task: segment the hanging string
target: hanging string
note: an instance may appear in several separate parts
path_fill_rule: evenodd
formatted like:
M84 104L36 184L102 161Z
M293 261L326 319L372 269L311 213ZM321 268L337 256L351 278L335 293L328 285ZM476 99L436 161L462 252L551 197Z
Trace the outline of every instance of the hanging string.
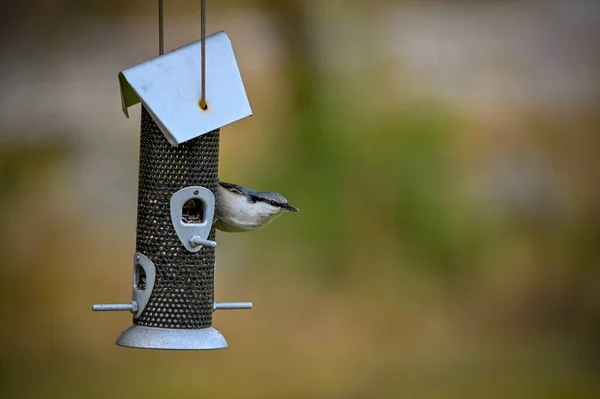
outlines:
M202 110L206 110L208 106L206 100L206 0L201 0L201 98L199 104ZM158 0L159 44L159 55L164 55L164 23L163 0Z
M164 40L163 9L163 0L158 0L158 11L159 33L159 55L163 55L164 53Z
M201 97L199 105L201 109L205 110L207 109L206 96L206 31L206 0L201 0Z

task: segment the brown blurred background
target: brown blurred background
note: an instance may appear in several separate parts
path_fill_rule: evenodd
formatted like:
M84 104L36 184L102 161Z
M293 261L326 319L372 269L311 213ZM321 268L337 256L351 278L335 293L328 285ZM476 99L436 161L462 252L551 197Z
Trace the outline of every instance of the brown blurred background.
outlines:
M0 14L0 307L3 316L0 394L1 398L333 398L600 398L600 163L599 2L582 0L542 1L208 0L208 33L225 30L231 37L255 116L222 128L220 178L261 190L279 190L302 212L282 217L261 232L219 235L216 300L253 300L254 310L216 313L214 323L230 343L226 351L181 353L117 348L115 338L132 322L129 313L91 313L91 304L129 301L131 297L131 258L135 243L139 106L128 121L121 112L117 72L157 55L156 1L27 0L2 3ZM199 39L199 0L164 0L167 50Z

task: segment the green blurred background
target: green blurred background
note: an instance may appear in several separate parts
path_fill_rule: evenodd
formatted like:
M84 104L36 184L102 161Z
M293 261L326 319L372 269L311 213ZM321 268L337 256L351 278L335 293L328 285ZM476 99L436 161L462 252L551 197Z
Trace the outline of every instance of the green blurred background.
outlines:
M208 0L208 33L225 30L231 38L255 116L222 128L220 178L257 189L281 191L302 212L284 216L262 231L245 234L219 234L216 299L222 301L253 300L254 310L215 313L214 325L228 338L228 350L186 353L122 349L113 342L132 321L127 313L91 313L91 304L129 301L131 294L131 256L135 247L139 106L128 121L121 112L117 72L157 55L156 1L28 0L3 4L0 19L0 307L3 316L0 394L1 398L346 398L600 398L600 158L599 3L585 0L540 1ZM199 39L199 0L164 0L167 50Z

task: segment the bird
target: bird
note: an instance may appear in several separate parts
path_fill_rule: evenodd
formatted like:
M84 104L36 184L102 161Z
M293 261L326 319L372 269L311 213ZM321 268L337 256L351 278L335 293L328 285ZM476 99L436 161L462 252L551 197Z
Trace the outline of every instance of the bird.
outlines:
M217 192L215 226L218 230L226 232L244 232L258 230L262 228L281 215L288 212L298 212L299 209L290 205L284 196L276 192L258 192L236 184L219 181Z

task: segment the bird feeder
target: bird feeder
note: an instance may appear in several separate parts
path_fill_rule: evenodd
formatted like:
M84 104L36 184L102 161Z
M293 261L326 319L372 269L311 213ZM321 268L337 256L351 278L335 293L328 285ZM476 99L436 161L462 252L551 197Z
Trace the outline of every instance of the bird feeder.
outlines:
M215 252L216 247L214 221L218 176L220 128L252 114L230 39L223 31L206 37L204 44L197 41L123 71L119 75L123 111L127 117L129 107L141 102L141 123L136 248L132 263L133 277L133 293L131 303L94 305L96 311L122 310L133 312L133 324L118 337L116 345L138 348L165 349L216 349L228 347L222 334L212 327L212 313L219 309L249 309L253 305L247 302L217 303L214 298ZM201 105L201 64L204 60L206 70L205 81L206 103Z

